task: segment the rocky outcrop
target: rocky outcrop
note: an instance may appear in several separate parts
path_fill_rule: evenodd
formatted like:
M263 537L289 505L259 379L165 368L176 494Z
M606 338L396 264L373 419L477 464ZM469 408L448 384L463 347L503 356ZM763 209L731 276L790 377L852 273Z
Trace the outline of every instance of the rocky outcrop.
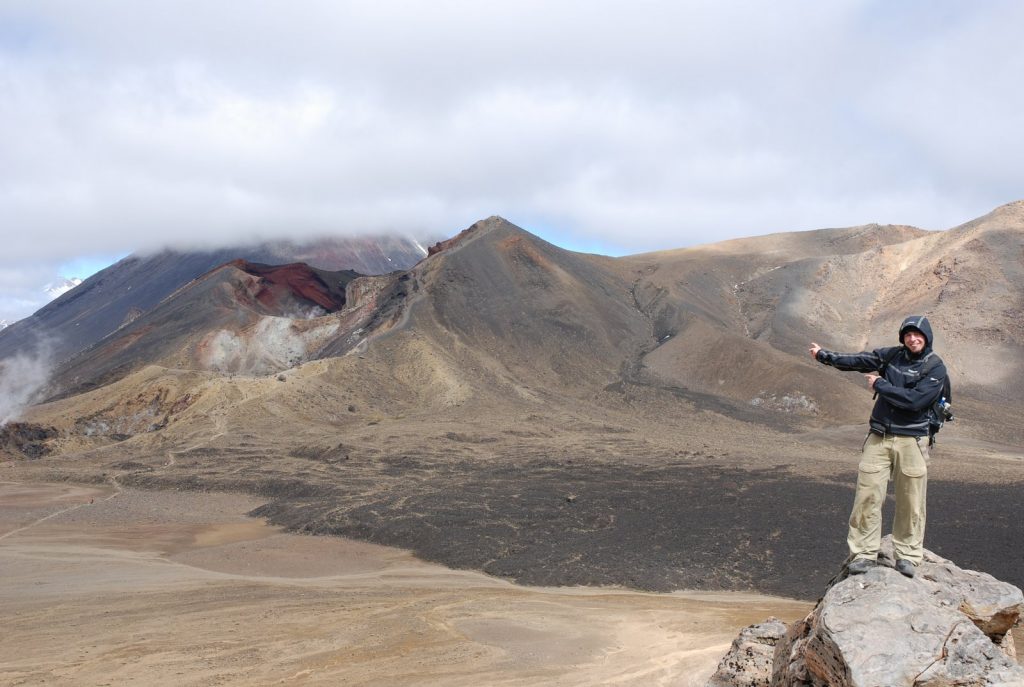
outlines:
M1017 623L1024 608L1022 590L984 573L959 568L955 564L928 551L913 580L894 571L891 538L885 538L877 567L860 576L846 576L845 567L810 614L789 626L783 637L772 641L778 630L775 618L742 631L707 687L734 687L758 685L777 687L935 687L1024 686L1024 669L1017 662L1010 629ZM762 658L768 642L775 644L770 668Z
M24 458L35 459L49 454L51 450L48 441L57 437L59 433L56 428L25 422L10 422L5 424L0 423L0 460L11 458Z
M773 658L777 644L786 637L787 629L785 622L773 617L764 622L744 628L733 642L729 651L708 683L706 687L769 687L772 674Z

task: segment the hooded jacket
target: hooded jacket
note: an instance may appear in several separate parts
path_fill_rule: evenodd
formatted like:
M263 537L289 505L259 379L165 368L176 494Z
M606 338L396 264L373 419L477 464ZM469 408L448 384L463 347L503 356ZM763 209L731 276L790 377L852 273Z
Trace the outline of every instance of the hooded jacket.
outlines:
M907 436L927 436L929 432L929 419L932 407L941 394L947 372L943 362L932 349L933 336L929 320L923 316L912 316L905 319L899 330L900 346L883 348L849 354L820 350L815 358L820 362L846 371L878 372L886 365L874 387L877 397L870 418L870 427L873 432ZM903 336L908 329L916 329L924 335L926 343L920 354L915 355L902 345Z

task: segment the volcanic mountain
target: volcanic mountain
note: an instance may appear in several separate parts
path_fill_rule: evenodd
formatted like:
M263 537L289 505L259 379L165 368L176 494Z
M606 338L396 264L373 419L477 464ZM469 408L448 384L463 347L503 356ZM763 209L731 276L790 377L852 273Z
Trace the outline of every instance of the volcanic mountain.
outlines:
M345 286L360 275L352 271L331 272L312 268L302 262L274 267L237 259L211 271L186 285L143 315L126 324L62 366L59 374L63 382L62 394L66 395L94 388L150 364L179 369L205 369L230 373L266 374L291 367L305 357L307 349L336 328L329 324L315 322L319 317L342 310L346 303Z
M0 360L33 349L41 344L47 347L58 362L65 360L151 309L176 290L218 266L237 259L266 264L305 262L316 268L332 271L351 270L364 274L378 274L407 269L425 256L425 250L414 240L406 238L365 236L301 242L282 241L187 252L168 249L152 255L131 255L90 277L31 316L9 325L0 336Z
M59 399L33 408L24 419L54 432L42 441L49 454L26 467L89 480L105 473L122 483L148 487L244 490L275 499L259 513L295 529L352 536L408 547L425 557L542 584L623 584L646 588L755 588L796 595L815 592L841 552L851 475L872 400L859 375L820 366L806 354L812 339L829 349L850 351L895 344L898 323L911 312L928 314L937 333L935 345L952 372L958 418L939 438L958 458L935 466L933 490L946 507L929 521L930 532L950 534L941 553L1015 582L1016 568L997 556L1019 532L1000 507L1018 483L1022 375L1020 360L1024 203L1018 202L944 233L886 224L783 234L617 259L562 250L495 216L436 246L411 269L373 276L228 263L188 283L60 368L51 382Z

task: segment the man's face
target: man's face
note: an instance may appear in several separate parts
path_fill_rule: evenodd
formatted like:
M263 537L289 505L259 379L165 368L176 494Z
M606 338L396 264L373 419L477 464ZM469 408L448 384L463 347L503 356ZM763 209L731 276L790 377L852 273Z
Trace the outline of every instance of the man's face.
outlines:
M904 345L914 354L919 354L924 348L926 344L925 336L919 331L913 329L909 329L904 333L903 340Z

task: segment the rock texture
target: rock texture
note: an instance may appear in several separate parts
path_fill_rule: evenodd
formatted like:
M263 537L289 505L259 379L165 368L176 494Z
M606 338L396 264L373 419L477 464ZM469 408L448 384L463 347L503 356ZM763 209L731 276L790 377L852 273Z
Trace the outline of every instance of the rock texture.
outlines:
M1020 589L983 573L959 568L950 561L927 551L914 579L905 578L893 569L892 540L886 537L877 567L860 576L847 576L844 568L814 609L804 620L793 623L775 645L771 669L763 659L764 647L777 630L773 619L742 631L707 687L734 687L754 685L785 687L950 687L1024 685L1024 668L1017 664L1010 632L1024 608L1024 597Z
M744 628L733 642L729 652L720 663L717 670L708 683L708 687L769 687L771 680L774 653L778 642L786 637L787 625L777 618L772 617L764 622Z

